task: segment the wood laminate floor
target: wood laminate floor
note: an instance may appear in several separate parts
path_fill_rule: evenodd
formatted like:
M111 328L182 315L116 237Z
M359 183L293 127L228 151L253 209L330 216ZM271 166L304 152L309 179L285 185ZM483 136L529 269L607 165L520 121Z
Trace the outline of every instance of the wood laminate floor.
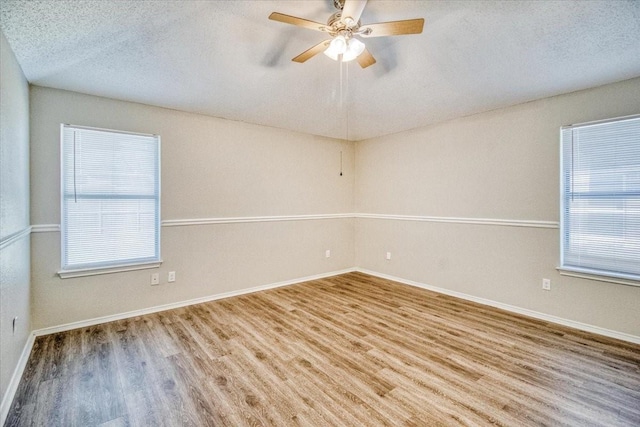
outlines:
M358 273L344 275L45 336L37 338L8 417L6 426L302 426L467 425L640 426L640 346L508 313L504 311Z

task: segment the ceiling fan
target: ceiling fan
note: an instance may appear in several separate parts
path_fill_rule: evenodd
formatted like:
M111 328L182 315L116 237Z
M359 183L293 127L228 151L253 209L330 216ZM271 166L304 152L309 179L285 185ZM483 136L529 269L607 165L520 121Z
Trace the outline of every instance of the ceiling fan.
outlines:
M357 38L364 38L411 34L420 34L423 29L424 22L423 18L361 25L360 18L368 0L333 0L334 6L339 10L331 15L326 24L316 22L276 12L271 13L269 19L329 34L331 38L321 42L292 59L293 62L303 63L321 52L333 59L345 62L355 59L363 69L373 64L377 61L366 48L364 43Z

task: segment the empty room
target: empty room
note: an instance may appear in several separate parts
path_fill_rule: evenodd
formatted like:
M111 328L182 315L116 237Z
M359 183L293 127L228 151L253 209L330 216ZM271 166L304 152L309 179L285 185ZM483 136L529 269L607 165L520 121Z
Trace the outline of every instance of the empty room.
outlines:
M159 0L1 0L0 5L0 426L640 426L640 2L631 0L465 1L344 0L262 1Z

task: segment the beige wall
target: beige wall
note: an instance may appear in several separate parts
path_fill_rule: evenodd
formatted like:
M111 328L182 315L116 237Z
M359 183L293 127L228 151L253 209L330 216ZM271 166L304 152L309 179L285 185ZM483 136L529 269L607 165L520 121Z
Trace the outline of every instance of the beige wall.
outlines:
M352 143L272 128L41 87L31 87L32 221L33 225L59 224L59 127L62 123L158 134L162 137L162 220L339 214L353 212L354 152ZM60 268L60 235L58 231L36 232L32 236L33 328L37 329L202 297L346 269L354 265L354 221L350 218L176 226L162 226L162 248L161 285L149 286L150 270L62 280L55 275ZM177 282L167 284L167 271L176 271ZM339 175L341 150L344 158L344 176ZM325 258L325 249L331 249L331 258Z
M0 392L3 400L10 381L30 332L30 274L29 203L29 109L28 84L3 34L0 31L0 237L0 386ZM12 319L18 318L14 334Z
M563 125L640 113L640 78L619 83L528 103L388 136L360 142L356 144L356 211L362 213L435 217L450 222L455 218L521 220L532 226L538 221L559 222L559 128ZM356 266L373 271L607 329L640 336L640 287L628 286L560 276L556 270L559 260L559 229L447 222L423 222L373 218L359 218L356 223ZM541 290L541 278L552 279L552 291ZM392 260L385 260L386 251L392 252Z

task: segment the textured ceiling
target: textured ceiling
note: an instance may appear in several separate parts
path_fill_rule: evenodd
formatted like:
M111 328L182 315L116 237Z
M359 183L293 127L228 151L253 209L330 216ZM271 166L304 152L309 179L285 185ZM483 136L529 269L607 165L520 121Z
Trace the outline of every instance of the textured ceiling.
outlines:
M306 1L1 1L0 6L1 27L28 79L33 84L126 100L343 139L360 140L422 126L448 119L640 76L640 1L369 1L361 20L368 23L424 17L425 25L423 34L365 39L366 45L379 62L363 70L355 62L343 67L321 54L303 64L293 63L290 59L325 38L322 33L267 20L272 10L325 23L334 10L332 0Z

